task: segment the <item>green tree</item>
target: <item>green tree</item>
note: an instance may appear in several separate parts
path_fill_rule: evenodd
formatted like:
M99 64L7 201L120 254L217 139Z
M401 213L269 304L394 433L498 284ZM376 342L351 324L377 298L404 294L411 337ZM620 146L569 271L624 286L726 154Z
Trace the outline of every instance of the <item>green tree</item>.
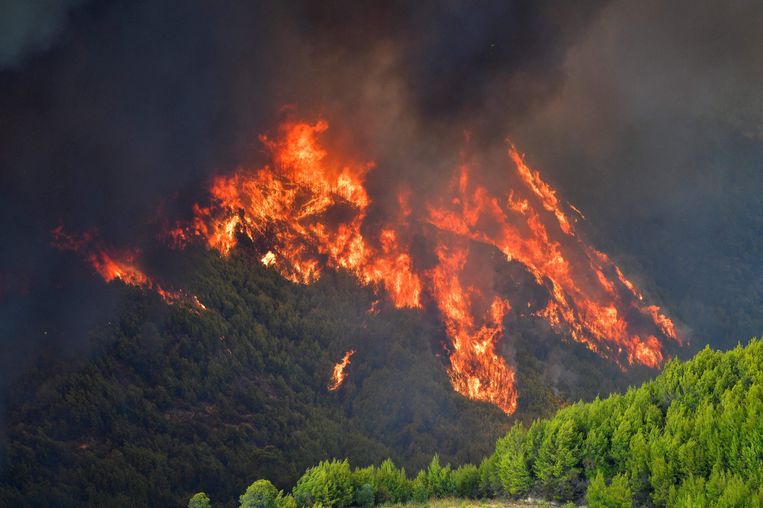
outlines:
M479 477L479 496L489 498L499 495L501 492L501 483L498 474L497 462L499 461L498 453L497 451L490 456L483 459L478 467Z
M459 497L464 498L474 498L478 497L479 493L480 474L478 468L471 464L466 464L459 467L452 472L454 487L454 494Z
M188 508L211 508L211 502L209 498L206 493L202 492L198 492L191 497L188 504Z
M373 485L375 489L376 503L381 504L388 502L396 503L408 501L410 495L410 482L407 480L404 469L398 469L390 459L386 459L374 473L374 481Z
M443 498L454 494L454 488L453 479L451 475L451 468L449 464L444 467L440 465L439 455L435 454L427 469L426 473L427 485L430 498Z
M424 503L430 498L431 494L428 483L427 474L424 470L420 470L412 483L412 498L415 503Z
M299 480L293 490L293 495L300 507L311 506L318 503L327 508L350 506L353 500L353 493L352 476L347 459L342 461L334 460L321 462L316 466L309 468Z
M594 478L590 481L586 494L587 503L590 508L629 508L633 506L632 495L626 478L622 475L618 475L613 478L611 483L607 486L603 473L598 472Z
M277 503L281 493L278 490L269 480L261 479L252 483L240 497L240 508L277 508Z
M505 492L513 496L518 496L526 494L529 490L532 484L532 480L525 456L524 446L526 434L521 424L512 427L503 440L499 453L497 469L501 484Z
M540 486L545 493L559 500L569 500L576 494L575 489L580 471L580 448L581 436L576 427L576 423L568 413L562 413L548 422L533 469Z

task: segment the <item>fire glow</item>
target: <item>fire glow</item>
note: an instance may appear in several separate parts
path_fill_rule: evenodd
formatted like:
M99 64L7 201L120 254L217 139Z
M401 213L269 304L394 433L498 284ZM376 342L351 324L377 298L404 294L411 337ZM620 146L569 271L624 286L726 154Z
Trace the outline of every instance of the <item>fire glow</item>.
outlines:
M185 304L200 310L206 310L206 308L197 297L181 290L166 290L137 266L137 262L140 252L135 249L118 249L105 247L100 244L92 233L86 232L79 235L70 234L64 231L63 226L59 226L52 230L53 238L53 244L57 249L72 251L81 255L86 261L107 283L115 280L119 280L126 284L155 291L168 304Z
M644 305L642 295L607 255L586 244L577 233L569 213L583 214L560 201L554 190L525 161L514 147L509 148L506 191L491 191L475 177L476 171L468 161L455 168L448 191L413 211L410 190L398 188L398 209L379 226L367 227L366 220L372 203L364 183L374 164L349 162L326 150L318 141L329 126L322 120L312 124L300 122L282 124L277 138L261 137L271 162L259 169L242 169L212 180L209 205L194 205L194 218L169 233L180 246L197 238L225 256L234 248L240 236L268 241L268 249L260 261L293 282L308 284L318 279L324 269L346 270L364 284L385 290L395 307L420 308L434 304L441 316L449 339L450 377L454 390L470 398L490 402L511 415L517 408L515 370L498 351L511 303L494 288L480 255L486 248L499 253L505 261L518 261L548 295L547 303L535 315L603 357L616 361L621 367L636 364L657 367L665 360L664 345L669 341L680 343L671 320L655 305ZM424 237L431 250L430 260L424 264L413 257L412 242L415 236ZM335 368L331 386L339 386L352 351Z
M328 388L329 391L336 391L342 384L346 377L345 368L351 363L350 360L351 356L355 353L355 350L348 350L341 360L334 365L331 378Z

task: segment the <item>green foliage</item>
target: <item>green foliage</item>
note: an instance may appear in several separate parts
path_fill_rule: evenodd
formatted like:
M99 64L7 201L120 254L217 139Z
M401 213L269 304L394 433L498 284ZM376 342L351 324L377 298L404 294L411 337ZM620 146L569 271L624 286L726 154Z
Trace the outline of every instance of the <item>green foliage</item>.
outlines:
M486 498L496 497L504 492L499 475L499 462L503 456L497 452L483 459L478 467L479 477L479 496Z
M249 486L240 498L240 508L277 508L277 501L281 494L275 486L268 480L262 479L256 481Z
M211 502L209 498L206 493L202 492L198 492L191 497L188 503L188 508L211 508Z
M600 471L590 482L586 493L586 497L588 504L591 508L630 508L633 504L631 491L624 476L618 475L613 478L610 485L607 485L603 474Z
M497 442L495 453L480 465L480 490L483 494L521 496L533 491L561 501L579 499L585 491L591 505L610 506L632 505L683 506L755 505L760 502L760 486L763 482L763 425L763 342L753 339L747 347L721 353L706 349L686 363L670 362L656 379L624 394L585 404L575 404L558 412L554 418L536 421L527 431L517 425ZM501 486L496 490L494 479L497 474Z
M424 470L420 470L412 483L412 500L417 503L425 503L430 497L430 492L427 480L427 474Z
M505 437L498 441L497 448L502 451L497 457L497 470L501 485L506 493L512 496L522 496L528 493L529 489L532 485L530 473L524 451L523 446L525 439L526 433L523 426L520 424L514 426Z
M469 464L465 464L454 470L453 469L452 475L454 486L454 495L463 498L476 498L479 496L480 472L476 466Z
M280 489L293 486L303 470L329 456L346 456L356 464L380 463L386 456L413 472L426 465L441 443L448 443L442 458L460 464L487 455L496 438L506 430L506 418L499 409L468 400L453 391L446 373L430 347L440 332L418 312L383 307L377 317L366 312L377 295L346 275L327 272L318 283L308 286L293 284L259 262L261 254L249 247L237 249L225 260L213 252L190 249L178 256L177 273L184 278L167 284L191 289L209 310L198 312L180 305L168 306L152 293L114 283L108 287L125 300L117 314L94 333L92 348L79 361L44 358L14 386L3 408L3 466L0 470L0 505L113 506L186 506L189 494L202 487L221 506L234 506L249 479L268 478ZM356 348L346 381L337 392L325 389L334 363L349 348Z
M374 486L376 467L372 465L367 467L354 469L351 476L354 494L354 498L353 505L360 506L369 506L367 497L370 492L370 505L373 505L375 501L375 491Z
M372 485L368 483L363 483L359 488L355 489L355 497L354 504L361 507L369 507L374 505L375 499L375 494Z
M374 471L373 484L375 491L375 499L377 504L390 503L400 503L405 502L411 497L411 486L406 476L404 469L398 469L390 459L387 459Z
M375 295L344 275L327 273L320 282L306 287L290 283L262 266L254 249L239 249L226 261L208 252L196 252L183 271L193 278L177 286L190 288L210 310L201 313L164 305L154 294L115 285L128 299L119 316L97 333L91 354L81 362L42 362L18 383L7 402L7 465L0 473L0 505L109 506L186 506L188 492L202 487L224 506L232 506L242 489L242 478L266 476L282 489L297 483L292 496L276 495L276 508L314 505L339 506L367 504L370 485L375 502L419 501L446 496L545 496L561 501L582 499L600 472L605 494L629 492L637 505L672 506L756 506L761 501L763 432L763 347L759 340L724 354L707 349L686 363L670 362L655 380L608 399L570 405L552 417L511 428L479 466L445 467L432 454L440 446L444 463L463 464L487 455L489 444L507 429L507 419L498 409L470 401L453 392L441 364L429 349L437 331L415 312L384 310L379 318L365 313ZM521 415L544 416L565 399L576 399L616 387L611 379L628 379L614 367L611 373L599 369L583 346L565 349L564 362L575 372L592 371L590 376L575 376L557 392L545 380L543 364L536 359L560 354L540 338L517 344ZM346 382L338 392L327 392L326 384L333 362L351 346L357 349ZM356 463L371 465L389 456L418 474L412 482L393 462L349 472L349 463L322 463L296 478L310 465L340 453ZM330 477L331 488L325 488L319 478Z
M342 461L334 460L321 462L316 466L309 468L299 480L293 490L293 495L299 507L308 507L318 504L327 508L350 506L354 496L352 475L348 461L346 459Z
M295 498L291 495L284 495L280 492L276 502L276 508L297 508L297 504Z
M440 465L439 455L435 454L426 471L426 482L429 498L442 498L452 496L455 492L455 485L450 464L444 467Z
M585 498L591 508L618 508L634 506L723 507L763 507L763 364L763 342L753 339L747 347L720 354L707 348L688 363L671 362L655 380L608 399L575 404L558 412L553 418L535 421L528 429L518 423L496 442L495 452L481 462L479 467L467 464L453 470L449 464L442 466L437 453L412 481L387 458L379 467L369 466L351 471L347 461L322 462L306 472L293 490L299 506L345 506L353 501L357 506L407 502L425 503L434 499L456 496L460 498L541 495L568 503Z

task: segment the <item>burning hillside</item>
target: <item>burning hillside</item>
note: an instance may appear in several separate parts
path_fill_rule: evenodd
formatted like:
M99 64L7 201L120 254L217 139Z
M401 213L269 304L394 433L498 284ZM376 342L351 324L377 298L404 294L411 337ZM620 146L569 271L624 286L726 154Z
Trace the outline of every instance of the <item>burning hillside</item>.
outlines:
M264 247L261 261L295 283L310 284L319 278L324 269L346 270L362 283L383 290L395 307L421 308L433 306L441 316L448 337L449 375L454 389L468 398L490 402L511 415L517 408L515 370L497 350L513 306L524 306L555 329L624 368L634 364L658 367L666 357L666 343L681 342L670 319L657 306L646 304L639 290L605 254L588 245L574 229L579 211L563 202L537 172L529 168L515 147L508 148L504 189L495 189L480 180L478 163L466 160L452 171L447 192L414 204L412 194L403 184L397 190L397 208L382 221L368 219L374 204L365 183L375 164L353 162L328 151L320 141L329 126L323 119L316 123L284 122L275 138L261 136L270 162L259 169L243 168L212 180L209 203L194 205L193 218L166 233L177 248L199 240L225 257L243 236ZM494 265L484 253L499 253L504 262L519 262L548 296L544 304L535 309L530 302L512 302L494 285ZM129 284L153 288L163 295L167 293L134 266L134 256L116 257L103 250L85 250L85 256L107 281L117 277ZM76 243L58 233L57 246L70 249ZM350 357L346 355L339 369L340 376ZM342 382L333 379L332 390Z
M209 206L196 205L193 223L173 231L173 237L185 241L196 236L225 255L235 244L240 233L254 240L265 236L270 246L262 261L295 282L309 283L317 279L324 268L344 269L354 274L363 283L383 287L396 307L419 307L432 302L440 311L452 346L450 376L455 390L471 398L488 401L511 413L516 409L515 372L496 351L505 316L512 305L492 288L472 251L475 244L493 245L509 259L520 262L550 294L546 307L536 312L558 330L567 330L575 340L622 365L641 364L656 368L664 360L663 343L667 340L678 341L672 322L656 306L643 304L643 296L606 255L592 248L577 236L570 217L551 187L527 166L513 146L508 152L512 172L506 176L511 185L502 192L490 192L473 178L474 169L465 164L455 170L449 195L427 205L424 216L413 216L410 194L400 188L398 216L374 231L364 226L370 203L364 184L365 176L374 166L336 160L320 145L317 137L329 127L323 120L313 124L293 123L282 125L279 139L261 138L271 155L272 164L255 171L244 169L213 181ZM429 266L413 257L411 244L415 234L426 237L436 260Z

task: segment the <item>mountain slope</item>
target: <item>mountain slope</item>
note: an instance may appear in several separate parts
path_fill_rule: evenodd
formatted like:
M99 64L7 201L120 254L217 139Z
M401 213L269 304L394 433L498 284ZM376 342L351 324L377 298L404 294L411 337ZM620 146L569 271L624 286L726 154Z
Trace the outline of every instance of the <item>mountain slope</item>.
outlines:
M495 452L478 466L466 464L454 469L450 465L442 466L437 455L415 477L397 469L389 460L377 466L351 469L348 461L324 461L308 469L287 496L262 479L253 483L242 497L242 507L247 499L269 499L273 506L365 506L413 501L422 506L435 499L453 496L464 498L538 498L573 503L583 501L592 508L644 506L710 507L763 507L763 342L753 339L748 346L724 353L707 348L687 363L671 362L657 378L625 393L565 408L552 417L535 421L527 430L522 424L514 425L506 435L497 441Z
M170 272L196 293L208 310L166 305L155 294L117 284L111 289L129 296L120 316L98 329L90 355L75 361L43 361L18 383L7 402L8 426L7 458L1 475L0 504L47 506L104 505L181 505L199 484L221 503L232 504L251 476L267 476L282 488L292 484L305 467L329 456L348 456L356 465L377 462L388 456L412 470L424 466L435 451L454 464L478 460L490 451L491 444L507 427L509 419L495 406L466 399L452 391L441 353L444 334L436 318L425 313L381 307L378 315L367 312L377 296L344 274L329 274L311 286L294 285L260 264L257 250L242 246L226 260L201 248L178 255ZM548 329L531 323L513 329L502 353L517 357L520 398L518 417L528 419L548 413L568 401L611 391L645 372L625 376L579 344L560 344ZM326 390L333 364L349 349L355 349L344 384L335 392Z

